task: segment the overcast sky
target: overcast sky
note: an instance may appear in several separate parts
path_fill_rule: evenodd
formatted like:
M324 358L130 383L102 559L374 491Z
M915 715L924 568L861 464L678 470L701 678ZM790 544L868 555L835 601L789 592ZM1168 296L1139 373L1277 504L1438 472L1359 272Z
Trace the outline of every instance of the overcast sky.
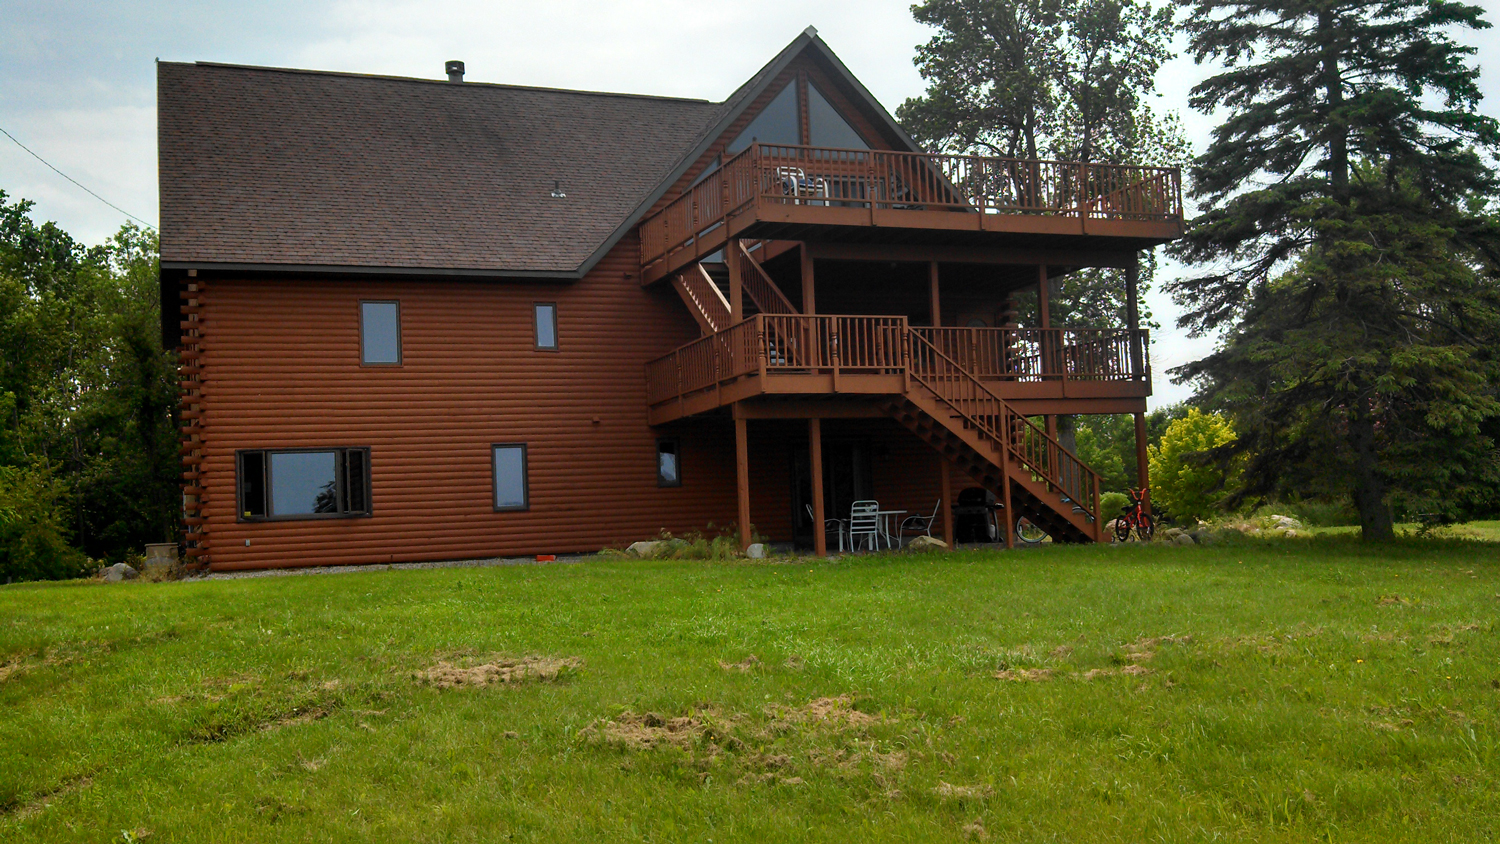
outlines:
M925 87L912 62L915 47L932 33L912 20L907 0L641 0L637 2L416 2L412 0L348 0L330 3L205 0L138 2L0 0L0 127L84 185L126 211L156 224L155 60L224 62L441 78L445 59L463 59L471 81L658 94L722 100L808 25L815 25L826 42L890 111ZM0 191L36 201L35 217L56 222L85 243L100 243L126 219L0 137ZM1163 327L1154 344L1155 406L1187 398L1188 390L1168 383L1164 370L1204 354L1212 341L1189 339L1171 327L1177 311L1167 297L1155 293L1149 303ZM1185 59L1166 66L1159 79L1162 107L1180 111L1193 144L1201 150L1212 123L1186 109L1187 90L1207 72ZM1500 35L1492 31L1460 36L1479 48L1489 114L1500 113Z

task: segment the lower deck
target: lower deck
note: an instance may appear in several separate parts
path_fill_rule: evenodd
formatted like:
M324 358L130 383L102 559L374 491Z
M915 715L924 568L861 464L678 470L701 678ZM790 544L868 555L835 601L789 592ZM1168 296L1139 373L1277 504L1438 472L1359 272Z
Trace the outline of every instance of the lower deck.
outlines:
M755 415L778 416L777 405L821 403L826 410L845 415L879 415L880 411L864 399L908 393L913 375L926 373L934 356L972 375L1022 415L1143 412L1150 391L1149 338L1144 330L912 327L904 317L761 314L682 347L648 365L648 399L651 424L657 425L747 402ZM791 409L784 416L814 416L812 409Z

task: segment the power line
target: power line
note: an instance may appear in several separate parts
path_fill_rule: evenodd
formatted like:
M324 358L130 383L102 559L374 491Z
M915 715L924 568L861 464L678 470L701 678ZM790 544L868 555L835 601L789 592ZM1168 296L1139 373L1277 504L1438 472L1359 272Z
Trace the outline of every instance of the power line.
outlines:
M0 126L0 134L3 134L26 152L65 179L118 212L150 229L155 231L157 227L115 205L57 168L27 147Z

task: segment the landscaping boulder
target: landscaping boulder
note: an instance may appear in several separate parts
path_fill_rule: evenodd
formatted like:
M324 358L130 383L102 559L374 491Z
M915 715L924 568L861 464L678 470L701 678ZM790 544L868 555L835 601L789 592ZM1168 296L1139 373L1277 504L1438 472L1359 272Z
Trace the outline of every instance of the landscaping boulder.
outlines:
M638 541L629 546L626 550L626 553L641 558L650 558L656 555L663 544L661 541Z
M1190 535L1196 544L1205 545L1212 545L1218 543L1218 537L1212 530L1205 528L1192 532Z
M112 583L139 578L139 571L127 564L122 562L103 568L101 574L103 581Z
M1271 527L1283 530L1299 530L1305 527L1298 519L1284 515L1272 515L1267 518Z
M1194 537L1186 533L1179 532L1171 541L1176 545L1185 546L1195 545L1196 543Z
M906 547L910 552L922 552L944 550L948 550L948 544L942 540L929 536L924 535L916 537L909 542Z
M752 559L764 559L767 555L767 551L766 546L762 543L752 543L746 550L747 556Z

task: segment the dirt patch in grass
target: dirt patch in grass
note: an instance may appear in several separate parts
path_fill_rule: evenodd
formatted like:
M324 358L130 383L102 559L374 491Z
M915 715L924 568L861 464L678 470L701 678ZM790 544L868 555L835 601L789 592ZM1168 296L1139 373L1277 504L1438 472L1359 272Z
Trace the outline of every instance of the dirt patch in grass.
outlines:
M0 817L6 817L19 821L27 820L41 813L54 801L92 786L93 778L89 775L81 775L65 782L50 791L37 796L29 802L0 807Z
M582 667L583 661L578 657L557 658L531 656L517 659L493 658L488 662L464 666L442 661L413 675L418 682L441 689L468 688L480 688L495 685L512 685L530 681L554 682L564 678Z
M36 662L27 655L14 655L0 662L0 683L6 682L10 677L30 669Z
M710 726L717 713L707 709L699 709L691 714L669 718L653 712L638 714L627 711L616 717L585 728L585 737L599 740L610 745L636 751L645 751L664 746L675 746L686 750L694 747L709 738Z
M738 662L734 663L718 662L722 670L729 671L733 671L743 673L749 673L762 664L758 657L752 654Z
M809 724L836 729L862 729L880 722L880 718L854 709L852 695L842 695L834 697L822 697L796 709L775 705L765 708L764 713L773 723L802 725Z
M944 781L939 781L939 785L932 789L932 793L941 800L950 801L962 801L978 799L989 796L993 793L993 788L987 785L971 786L954 785Z
M1166 644L1185 644L1191 642L1192 637L1188 635L1173 636L1170 635L1140 639L1125 646L1124 653L1125 660L1135 663L1148 661L1156 656L1157 649Z
M1138 664L1133 663L1118 667L1093 669L1083 672L1080 676L1083 680L1090 681L1102 678L1116 676L1143 676L1156 673L1154 669Z
M1051 680L1055 673L1054 669L1048 668L1022 669L1012 669L1008 668L995 673L993 677L998 680L1014 682L1038 682Z

